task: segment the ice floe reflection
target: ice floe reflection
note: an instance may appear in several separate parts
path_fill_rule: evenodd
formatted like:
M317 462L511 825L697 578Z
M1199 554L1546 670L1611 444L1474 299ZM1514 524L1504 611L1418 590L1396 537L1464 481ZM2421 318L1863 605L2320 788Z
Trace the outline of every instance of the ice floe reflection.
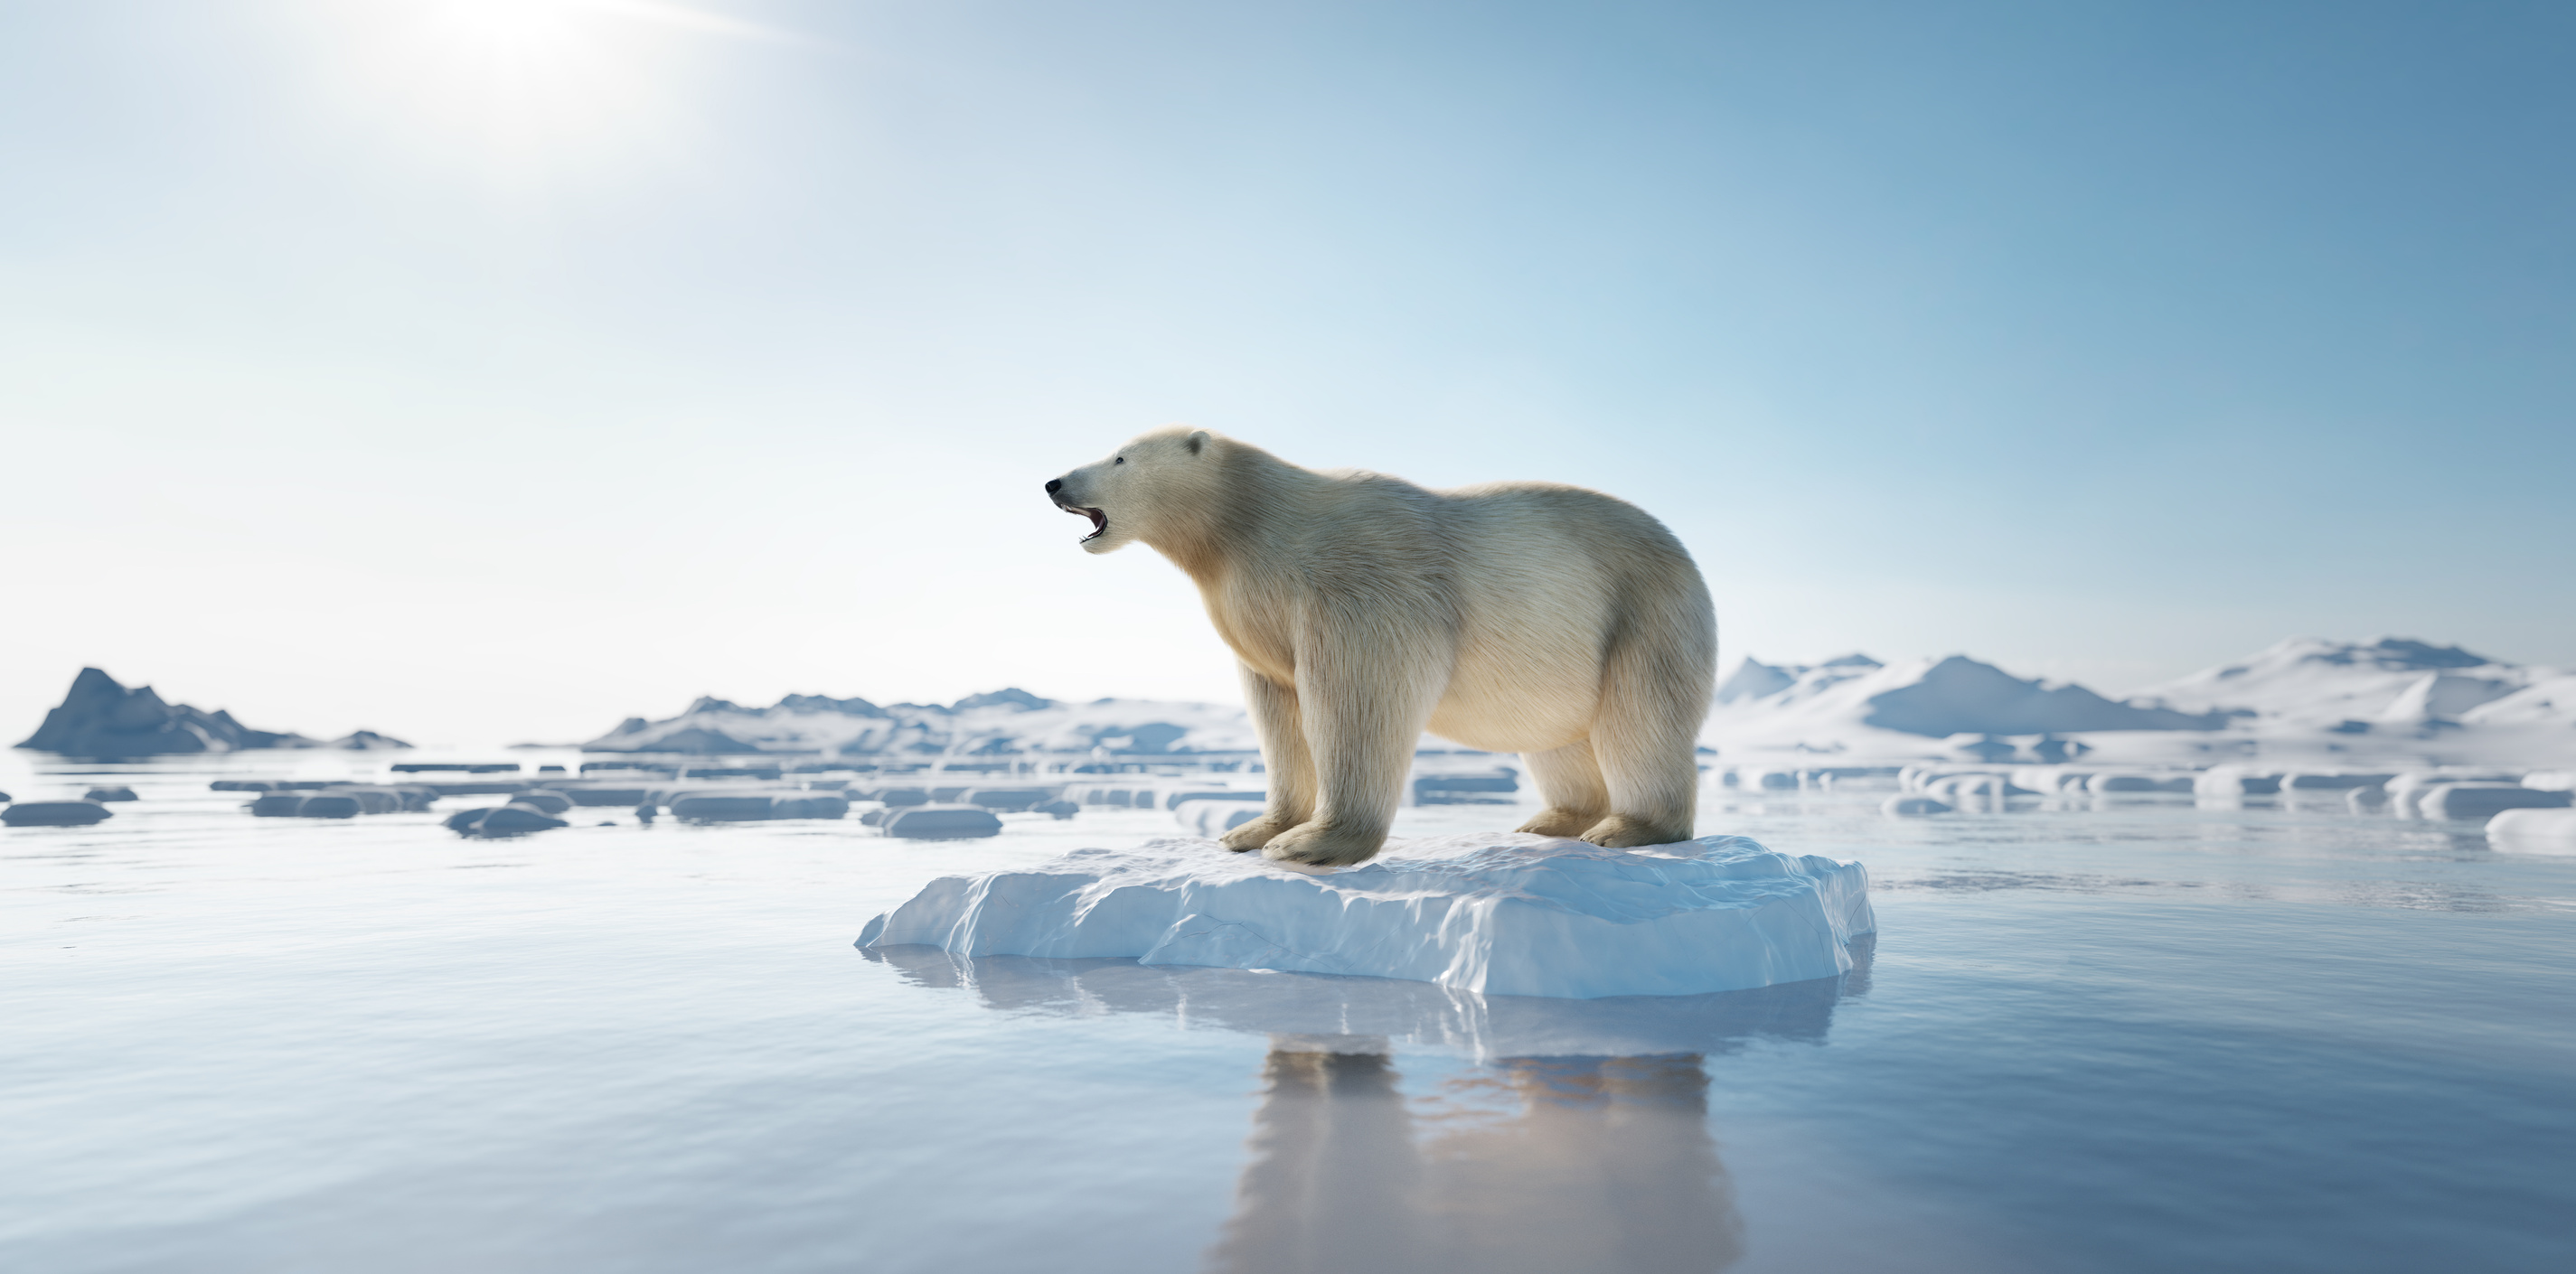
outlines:
M1135 960L960 956L926 945L867 949L862 953L920 987L967 990L993 1010L1084 1016L1125 1013L1167 1018L1177 1027L1263 1034L1269 1041L1234 1209L1208 1254L1207 1269L1230 1274L1306 1271L1708 1271L1730 1266L1743 1252L1744 1223L1707 1122L1708 1060L1763 1039L1823 1043L1839 1000L1866 993L1873 939L1855 940L1851 973L1835 978L1695 996L1580 1000L1474 995L1418 982L1138 964ZM1403 1048L1461 1052L1479 1063L1408 1088L1397 1055Z

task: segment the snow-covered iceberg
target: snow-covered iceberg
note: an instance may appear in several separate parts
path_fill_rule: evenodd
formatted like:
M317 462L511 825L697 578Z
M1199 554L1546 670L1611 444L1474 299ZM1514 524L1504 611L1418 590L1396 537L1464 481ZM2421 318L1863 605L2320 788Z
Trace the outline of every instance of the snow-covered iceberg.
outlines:
M1156 840L1128 850L1085 849L1033 868L937 879L897 910L867 922L857 944L866 949L919 944L966 956L1124 957L1145 963L1402 978L1480 994L1579 998L1692 995L1832 977L1850 969L1849 939L1875 929L1860 864L1776 853L1747 838L1722 836L1642 849L1608 849L1573 840L1515 834L1489 834L1407 842L1358 867L1323 873L1299 872L1201 839Z

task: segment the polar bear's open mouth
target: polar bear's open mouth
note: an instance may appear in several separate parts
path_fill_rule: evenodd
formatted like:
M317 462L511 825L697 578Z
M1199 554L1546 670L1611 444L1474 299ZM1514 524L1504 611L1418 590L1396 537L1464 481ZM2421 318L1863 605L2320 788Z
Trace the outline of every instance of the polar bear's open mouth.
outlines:
M1068 507L1066 511L1087 516L1095 528L1089 535L1082 537L1082 542L1098 538L1105 533L1108 526L1108 518L1099 508L1079 507Z

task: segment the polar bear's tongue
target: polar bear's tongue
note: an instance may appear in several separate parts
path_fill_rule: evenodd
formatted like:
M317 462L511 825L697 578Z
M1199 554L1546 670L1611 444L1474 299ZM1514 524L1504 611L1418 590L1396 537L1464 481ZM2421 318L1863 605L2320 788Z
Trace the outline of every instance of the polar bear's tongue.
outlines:
M1108 525L1108 519L1102 511L1096 508L1071 508L1066 511L1084 515L1092 522L1094 529L1090 534L1081 538L1085 540L1096 538L1105 533Z

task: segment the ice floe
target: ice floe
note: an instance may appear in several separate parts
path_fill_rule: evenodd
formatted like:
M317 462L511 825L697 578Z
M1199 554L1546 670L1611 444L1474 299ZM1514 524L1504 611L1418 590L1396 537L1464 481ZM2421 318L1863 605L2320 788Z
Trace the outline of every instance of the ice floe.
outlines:
M1513 834L1486 834L1400 843L1366 865L1324 873L1302 873L1203 839L1155 840L1132 849L1085 849L1035 867L935 880L902 907L869 921L858 940L863 949L919 944L966 956L1137 959L1143 963L1385 977L1486 994L1577 998L1694 995L1836 976L1850 969L1849 939L1875 929L1860 864L1774 852L1746 838L1722 836L1642 849L1609 849L1566 839Z
M2519 808L2502 811L2486 824L2485 831L2491 847L2502 851L2576 856L2576 808Z
M1731 1053L1764 1038L1812 1043L1826 1037L1837 1002L1864 989L1873 938L1861 934L1852 944L1853 966L1845 976L1703 995L1575 999L1472 994L1407 980L1310 976L1261 970L1142 964L1132 959L1066 959L1008 956L964 956L926 946L885 946L862 952L920 986L969 990L998 1011L1087 1016L1108 1013L1162 1017L1183 1028L1265 1034L1305 1047L1329 1049L1399 1044L1478 1057L1615 1057Z

